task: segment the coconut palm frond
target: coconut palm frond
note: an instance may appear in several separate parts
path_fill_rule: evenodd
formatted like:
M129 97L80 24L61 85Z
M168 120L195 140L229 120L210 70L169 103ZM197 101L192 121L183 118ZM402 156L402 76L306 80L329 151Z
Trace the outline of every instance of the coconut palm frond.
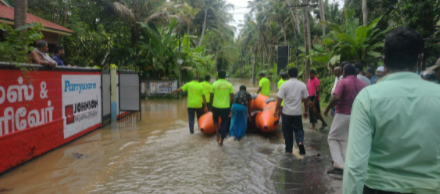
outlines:
M134 20L135 18L135 17L131 9L130 9L126 6L118 2L114 2L111 7L113 10L115 12L120 15L128 18Z
M144 22L145 23L147 23L153 20L157 20L160 19L164 20L168 20L169 16L168 12L165 7L165 9L161 10L163 11L157 12L149 16Z

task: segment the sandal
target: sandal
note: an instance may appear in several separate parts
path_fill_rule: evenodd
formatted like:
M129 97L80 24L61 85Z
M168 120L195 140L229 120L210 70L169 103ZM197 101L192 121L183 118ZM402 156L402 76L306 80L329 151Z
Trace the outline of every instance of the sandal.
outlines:
M343 175L343 169L339 168L338 168L334 167L336 168L332 168L328 170L327 169L327 174L332 174Z
M321 130L325 129L328 125L326 123L322 125L321 128L318 129Z

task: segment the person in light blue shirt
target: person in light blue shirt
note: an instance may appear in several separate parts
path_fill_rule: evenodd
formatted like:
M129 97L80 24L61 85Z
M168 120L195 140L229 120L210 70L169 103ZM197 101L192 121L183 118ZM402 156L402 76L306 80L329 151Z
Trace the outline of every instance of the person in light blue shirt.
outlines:
M417 32L404 28L398 28L387 35L384 48L384 63L389 75L383 78L380 83L365 88L359 93L354 102L350 119L348 143L343 178L343 194L365 194L406 193L429 194L440 194L440 85L423 80L415 73L417 61L423 57L424 44L423 39Z

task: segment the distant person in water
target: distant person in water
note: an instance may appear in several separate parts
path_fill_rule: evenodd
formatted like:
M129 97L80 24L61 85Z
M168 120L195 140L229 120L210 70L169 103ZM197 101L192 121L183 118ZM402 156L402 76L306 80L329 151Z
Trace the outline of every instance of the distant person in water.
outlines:
M203 86L205 93L208 109L210 112L212 106L210 102L210 91L211 87L210 80L211 79L210 75L205 75L205 77L204 81L201 82L202 87Z
M264 73L261 72L259 75L260 76L259 87L257 93L260 94L264 95L268 97L269 97L270 93L270 83L269 79L266 78Z
M320 107L320 82L318 78L316 77L315 70L311 69L309 72L310 77L307 81L307 87L309 96L310 104L309 112L310 116L310 123L312 124L312 128L310 129L316 129L315 125L318 121L318 119L322 121L322 126L320 130L324 129L327 125L327 124L322 117Z
M289 81L283 83L279 90L277 94L277 103L275 112L273 116L276 117L280 114L281 108L281 102L284 101L285 102L283 110L281 114L283 123L282 126L283 135L285 139L285 152L289 154L293 153L293 134L295 134L295 139L299 149L301 155L305 155L306 153L304 145L304 133L302 120L301 115L306 119L308 116L308 93L306 85L302 82L297 79L298 74L298 70L295 68L290 68L288 71ZM304 104L304 114L302 113L301 102L305 103Z
M288 73L284 72L280 73L280 79L277 86L278 92L284 82L290 81L289 80L289 78ZM283 109L284 103L284 99L281 104L280 115Z
M230 137L234 137L239 140L243 137L245 133L247 128L247 124L248 120L251 121L251 95L247 92L246 91L246 86L242 85L240 88L239 92L235 93L234 97L234 101L232 105L231 112L232 113L229 133Z
M229 118L230 110L231 105L234 98L234 92L232 84L225 80L226 75L226 71L220 70L218 73L218 80L213 83L210 90L210 101L212 104L212 109L214 126L216 131L217 141L221 147L223 143L224 138L226 138L227 134L227 122ZM219 130L218 126L219 118L221 119L221 124L220 128L221 138L219 135Z
M171 94L184 91L188 91L187 106L188 116L189 122L190 134L194 134L194 122L195 114L197 114L197 120L205 113L203 112L208 112L208 109L206 101L205 94L203 87L198 81L198 77L194 76L192 81L186 84L182 87L178 89L171 92Z

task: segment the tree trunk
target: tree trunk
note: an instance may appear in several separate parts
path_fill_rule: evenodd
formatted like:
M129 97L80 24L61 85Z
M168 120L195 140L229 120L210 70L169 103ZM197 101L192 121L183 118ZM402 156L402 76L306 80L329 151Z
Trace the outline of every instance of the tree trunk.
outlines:
M286 28L282 22L281 25L283 30L284 42L284 43L287 47L288 44L287 41Z
M308 57L307 56L309 55L309 51L310 45L309 38L308 36L310 35L309 26L309 21L308 19L309 15L307 7L304 7L304 38L305 56L306 56L304 74L304 80L307 80L309 76L310 65L310 61ZM304 4L308 4L309 3L308 0L304 0L303 2Z
M362 0L362 4L363 20L363 24L364 26L368 26L368 13L367 0Z
M15 1L14 16L14 29L16 29L26 24L27 16L27 0L17 0Z
M251 48L252 54L252 73L251 78L253 85L255 82L255 59L256 61L255 56L255 48L253 47Z
M321 0L319 0L319 5L320 17L321 17L320 19L322 23L321 26L322 24L322 32L325 37L326 33L325 27L326 29L325 21L325 17L324 8L323 1Z
M188 23L187 26L187 34L190 35L190 27Z
M295 23L296 30L299 36L301 34L298 16L296 9L296 7L294 8L293 9L289 1L290 0L286 0L287 3L289 7L290 11L292 15L292 17ZM297 0L295 0L295 7L297 4Z
M269 79L270 75L270 69L272 65L273 61L273 52L272 47L273 46L269 45L269 53L268 64L267 68L266 77L267 78Z
M133 22L133 24L131 34L131 47L134 48L136 43L137 39L138 26L137 22Z
M208 1L206 5L204 18L204 22L203 24L201 37L199 41L199 45L197 46L201 46L203 39L207 24L207 13L209 8L210 2Z

